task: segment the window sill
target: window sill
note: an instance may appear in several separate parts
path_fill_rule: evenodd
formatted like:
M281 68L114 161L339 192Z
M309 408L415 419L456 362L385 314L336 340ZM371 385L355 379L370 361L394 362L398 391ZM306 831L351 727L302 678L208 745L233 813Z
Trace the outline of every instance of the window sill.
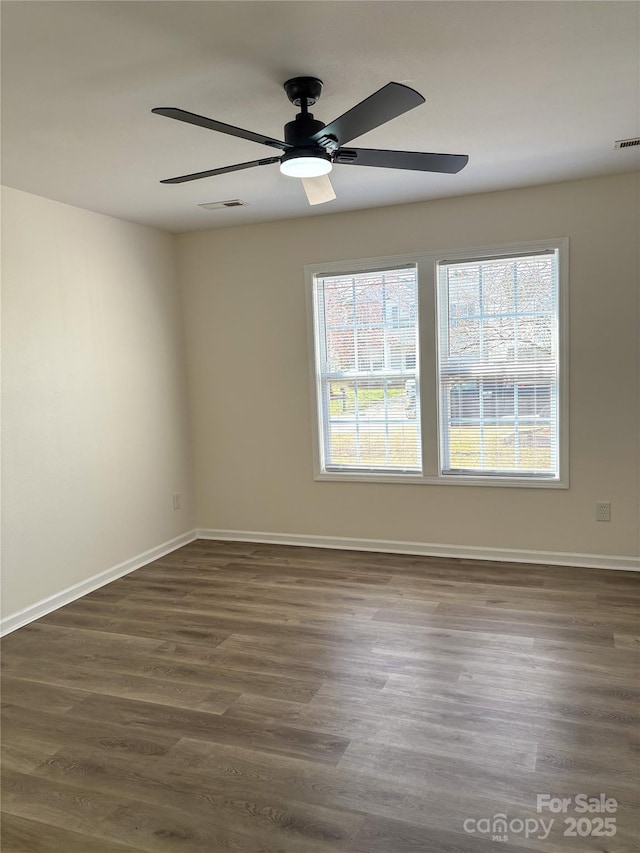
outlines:
M357 471L346 471L342 472L320 472L315 475L315 481L369 483L383 483L448 486L469 486L544 489L569 489L568 479L549 479L526 477L502 477L494 476L490 477L456 476L427 476L419 474L385 473L378 472L372 473Z

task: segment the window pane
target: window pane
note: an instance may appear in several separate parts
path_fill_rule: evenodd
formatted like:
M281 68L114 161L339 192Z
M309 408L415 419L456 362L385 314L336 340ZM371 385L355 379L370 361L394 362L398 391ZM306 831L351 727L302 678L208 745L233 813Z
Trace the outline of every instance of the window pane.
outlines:
M325 470L348 469L420 472L421 466L420 410L417 370L417 269L412 268L369 272L315 279L319 396L321 404L320 423L323 444Z
M557 377L558 371L557 258L555 252L527 257L490 259L463 263L441 263L439 271L439 359L441 467L444 474L470 473L486 475L531 474L553 477L558 475L558 430Z
M329 466L339 465L352 467L418 469L420 464L419 451L419 420L417 416L416 386L414 380L341 380L328 382L329 397L327 427Z

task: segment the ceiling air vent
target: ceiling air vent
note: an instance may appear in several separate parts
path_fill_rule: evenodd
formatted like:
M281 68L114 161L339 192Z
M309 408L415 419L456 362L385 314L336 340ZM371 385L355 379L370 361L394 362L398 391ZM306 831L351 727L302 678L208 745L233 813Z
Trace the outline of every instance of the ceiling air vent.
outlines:
M239 199L229 200L221 201L199 204L198 206L207 210L215 210L238 207L247 205L247 203Z
M632 138L620 140L615 141L614 146L615 149L620 149L629 147L640 146L640 137L636 138Z

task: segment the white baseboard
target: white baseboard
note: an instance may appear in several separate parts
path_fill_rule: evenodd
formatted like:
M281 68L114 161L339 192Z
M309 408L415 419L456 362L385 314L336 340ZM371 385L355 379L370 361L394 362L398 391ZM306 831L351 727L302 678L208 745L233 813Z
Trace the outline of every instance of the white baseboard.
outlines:
M346 550L369 551L449 558L483 560L506 562L634 571L640 571L640 559L632 557L563 552L493 548L388 540L247 531L207 529L197 529L197 539L264 543Z
M196 531L193 530L179 536L87 579L71 586L16 613L0 620L0 636L7 634L91 592L100 587L192 542L197 538Z

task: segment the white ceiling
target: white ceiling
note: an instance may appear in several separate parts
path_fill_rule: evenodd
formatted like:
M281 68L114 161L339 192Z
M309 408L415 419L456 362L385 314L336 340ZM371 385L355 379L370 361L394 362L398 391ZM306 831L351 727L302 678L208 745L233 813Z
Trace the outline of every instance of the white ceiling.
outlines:
M640 135L640 3L633 2L427 2L323 0L200 2L87 2L5 0L2 4L3 184L124 219L180 231L350 210L629 171L640 168L640 148L614 151L613 140ZM406 82L426 96L427 103L358 139L352 145L470 154L470 164L456 176L336 165L331 176L339 199L310 209L298 180L280 175L277 164L180 185L159 185L159 179L278 154L272 149L150 114L153 106L175 106L279 138L295 112L280 85L296 74L319 76L326 86L314 114L326 123L389 81ZM232 198L243 198L248 207L204 212L197 204Z

